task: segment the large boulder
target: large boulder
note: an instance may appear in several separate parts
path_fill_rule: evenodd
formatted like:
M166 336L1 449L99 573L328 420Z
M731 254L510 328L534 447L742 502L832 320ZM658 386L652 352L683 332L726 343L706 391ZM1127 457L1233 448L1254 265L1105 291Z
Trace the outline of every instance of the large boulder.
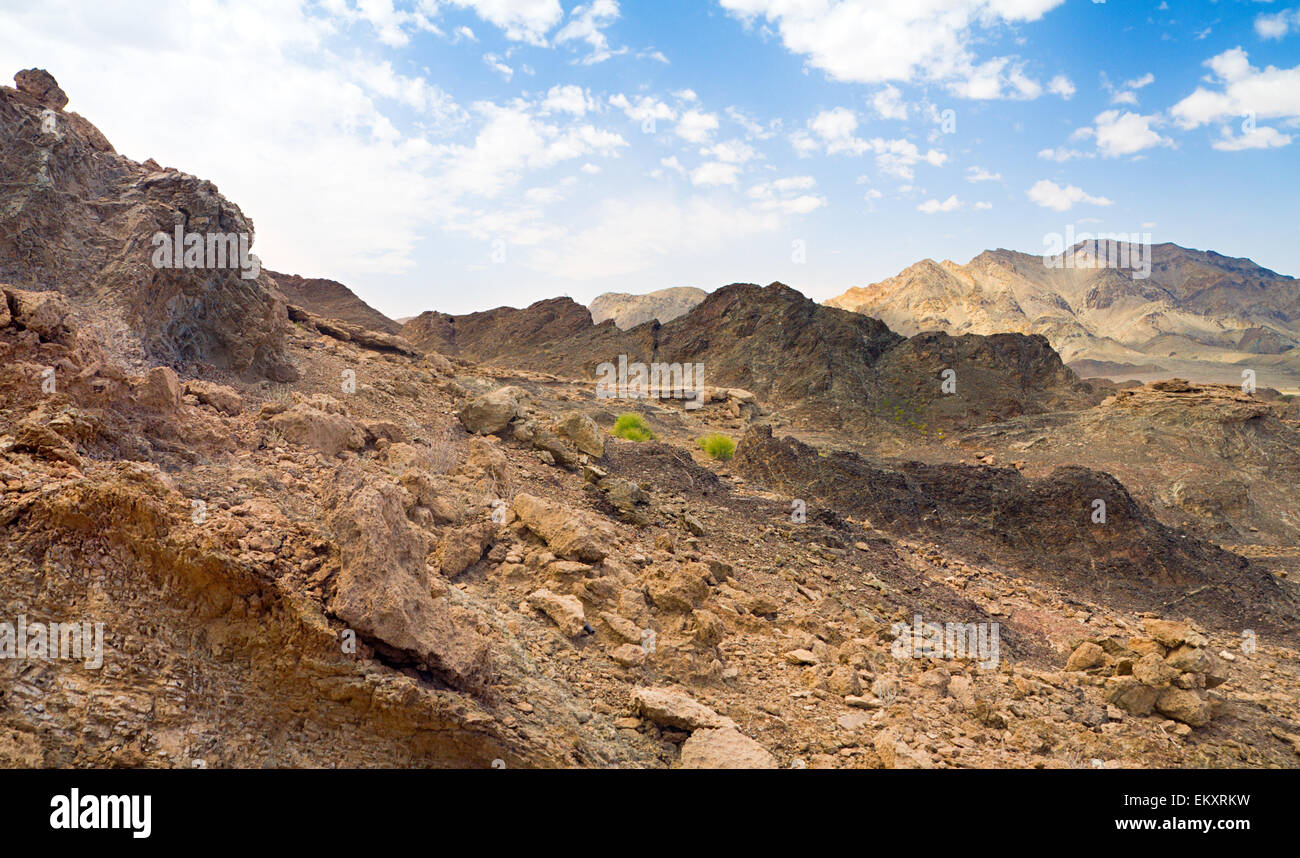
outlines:
M557 426L557 431L570 439L578 450L591 456L600 457L604 455L605 445L605 436L596 423L588 415L578 412L570 412L564 416Z
M511 421L523 415L523 409L519 401L527 396L526 392L516 386L507 386L472 399L456 415L468 432L481 435L498 434L504 431Z
M685 769L777 769L777 761L766 749L734 728L698 729L681 745L680 766Z
M299 402L286 411L271 417L269 423L291 443L316 449L328 455L335 455L345 450L361 450L365 443L365 433L361 424L345 415L324 411L306 402Z
M735 729L736 725L731 719L719 714L685 694L672 689L648 687L640 687L633 690L632 700L637 712L657 725L687 730L729 728Z
M546 541L551 550L560 557L587 562L598 562L606 558L615 537L609 526L588 516L584 517L566 506L522 492L513 500L513 509L525 526Z
M472 688L481 687L490 672L488 641L475 631L475 624L455 615L446 597L434 597L425 563L430 538L408 521L402 489L383 481L360 483L338 503L330 522L340 553L340 566L329 603L332 613L387 655L418 662L456 686Z
M68 97L51 74L45 70L33 68L19 71L14 76L16 87L19 91L32 97L40 104L45 107L56 110L62 110L68 103Z

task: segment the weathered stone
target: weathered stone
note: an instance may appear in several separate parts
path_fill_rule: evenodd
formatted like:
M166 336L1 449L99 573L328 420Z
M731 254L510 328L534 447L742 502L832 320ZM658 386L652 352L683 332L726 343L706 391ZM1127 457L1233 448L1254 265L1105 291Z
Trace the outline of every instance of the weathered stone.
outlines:
M1083 642L1070 655L1065 667L1066 671L1084 671L1104 664L1106 655L1105 650L1100 646L1091 642Z
M540 589L527 596L528 605L543 612L568 636L573 637L591 632L591 628L586 622L584 609L580 600L573 596L556 594L546 589Z
M591 456L600 457L604 455L605 447L605 436L596 423L588 416L580 412L570 412L565 415L557 426L557 431L569 438L580 451Z
M680 764L682 769L773 769L778 767L776 759L763 747L734 728L697 729L681 748Z
M527 397L527 393L518 387L508 386L474 398L457 413L458 418L467 431L480 435L499 434L504 431L511 421L524 415L520 400Z
M632 700L637 711L647 719L661 726L690 730L701 728L720 728L737 726L732 720L715 712L682 692L665 688L640 687L633 690Z

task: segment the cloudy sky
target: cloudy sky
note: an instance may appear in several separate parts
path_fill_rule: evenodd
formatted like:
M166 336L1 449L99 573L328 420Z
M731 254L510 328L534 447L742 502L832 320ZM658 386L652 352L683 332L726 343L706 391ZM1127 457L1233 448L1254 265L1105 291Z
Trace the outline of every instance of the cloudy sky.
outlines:
M465 312L568 294L584 303L600 292L781 280L820 300L888 276L925 257L964 262L987 247L1043 252L1045 235L1064 231L1151 232L1152 239L1247 257L1283 273L1300 276L1300 0L620 0L234 0L0 1L0 69L48 68L70 95L70 108L93 120L121 152L211 179L256 222L256 250L270 269L340 280L392 317L430 309Z

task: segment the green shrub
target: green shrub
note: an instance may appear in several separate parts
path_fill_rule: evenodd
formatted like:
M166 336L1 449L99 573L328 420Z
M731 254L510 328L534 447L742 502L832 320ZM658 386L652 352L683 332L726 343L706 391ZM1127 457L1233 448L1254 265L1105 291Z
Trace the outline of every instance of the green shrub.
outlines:
M654 440L655 436L653 432L645 423L642 417L633 413L625 413L618 417L611 432L614 436L625 440L636 441Z
M697 439L697 446L704 451L712 458L718 460L727 460L733 456L736 445L735 441L727 435L716 433L712 433Z

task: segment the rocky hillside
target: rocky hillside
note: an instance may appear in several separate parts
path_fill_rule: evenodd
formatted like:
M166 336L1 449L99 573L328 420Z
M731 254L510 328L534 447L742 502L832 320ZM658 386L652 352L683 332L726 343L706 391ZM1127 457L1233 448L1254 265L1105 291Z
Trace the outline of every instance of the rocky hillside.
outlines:
M6 203L27 226L1 243L0 363L0 623L103 623L101 660L53 657L33 643L0 659L0 767L957 768L1300 767L1300 622L1294 578L1265 555L1221 543L1258 529L1262 548L1283 546L1293 516L1295 401L1176 383L1146 389L1083 386L1040 335L899 335L864 315L818 305L786 286L729 285L677 319L623 330L564 298L466 316L425 313L394 334L283 302L270 275L182 268L155 284L125 242L164 215L209 211L239 226L238 211L200 180L166 171L152 184L64 107L52 78L34 71L0 94ZM644 360L704 360L708 387L696 410L674 400L595 398L592 366L622 353ZM146 298L151 286L235 306L178 320ZM1264 457L1242 473L1248 503L1219 506L1204 477ZM56 247L86 240L86 282L73 280ZM32 160L66 164L65 192L51 198ZM65 133L24 147L29 110ZM270 306L266 341L255 314L241 337L232 313ZM77 223L92 199L106 201L98 222ZM954 369L954 391L939 390L944 369Z
M293 378L283 354L283 338L289 322L272 278L256 267L157 267L154 236L223 234L253 239L253 223L211 183L150 161L139 164L118 154L100 132L80 115L65 110L68 100L51 75L38 69L16 74L17 88L0 87L0 281L57 291L75 300L78 310L97 319L115 353L141 366L145 360L195 368L202 366L283 381Z
M272 278L288 302L303 308L319 316L339 320L369 330L390 334L398 334L402 326L368 305L346 286L336 281L320 278L306 278L295 275L283 274L267 270L267 274Z
M965 265L924 260L892 278L864 287L856 287L826 303L882 319L893 329L908 334L926 330L986 334L1005 331L1043 334L1072 367L1108 377L1150 379L1179 374L1204 382L1241 382L1242 368L1255 368L1260 384L1295 390L1300 380L1300 282L1249 261L1167 244L1151 246L1149 276L1134 278L1134 268L1088 267L1083 244L1071 249L1068 268L1064 254L1047 266L1041 256L1005 250L985 251Z
M625 332L609 321L594 326L585 309L567 299L550 299L521 310L506 308L463 316L426 313L404 326L405 337L420 346L471 359L595 381L596 366L627 354L629 362L702 363L707 385L745 389L809 421L835 426L868 419L890 424L906 405L906 420L954 426L1091 402L1094 393L1064 366L1043 337L1015 335L953 337L929 334L904 339L873 318L821 306L782 283L767 285L733 284L717 290L686 314L665 324L650 321ZM944 370L952 370L955 387L945 393Z
M672 287L644 294L614 293L604 293L596 297L589 306L593 322L597 324L611 318L619 329L626 330L652 320L665 323L686 313L707 297L706 291L693 287Z

